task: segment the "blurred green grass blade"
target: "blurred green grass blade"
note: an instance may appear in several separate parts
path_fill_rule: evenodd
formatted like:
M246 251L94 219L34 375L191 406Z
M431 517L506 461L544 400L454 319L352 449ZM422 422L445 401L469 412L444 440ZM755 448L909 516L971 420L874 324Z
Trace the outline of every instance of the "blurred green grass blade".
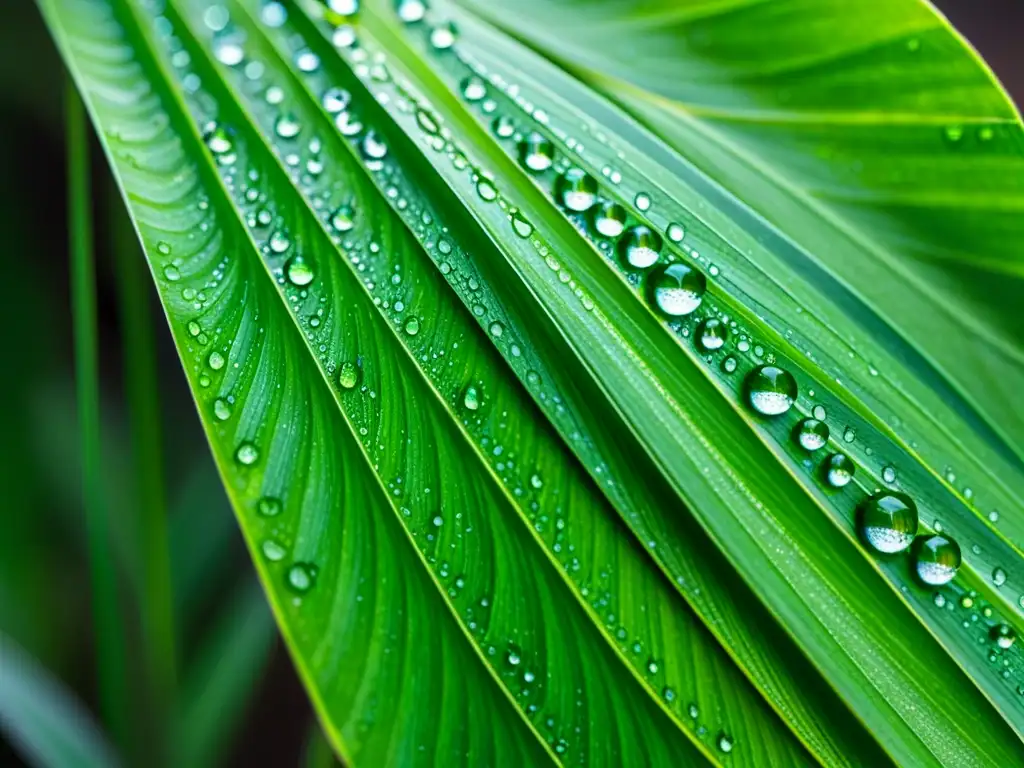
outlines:
M69 81L66 92L66 121L68 160L68 196L72 309L74 323L75 371L82 465L82 500L88 544L97 683L104 722L122 747L129 741L124 635L117 576L109 536L109 518L102 484L96 288L92 235L88 127L81 99L74 86Z
M275 625L263 594L257 583L246 583L228 599L206 634L201 640L196 659L188 666L188 674L181 684L180 730L173 742L175 746L175 764L199 767L223 765L225 752L241 729L250 701L271 656L276 635Z
M117 211L112 223L118 295L124 354L123 371L130 426L133 476L132 491L140 534L138 550L142 564L138 602L145 653L148 689L153 701L154 716L158 719L166 718L173 709L177 684L177 632L173 604L166 491L164 479L163 436L155 342L149 299L151 289L142 256L130 224L115 198L111 210Z
M0 634L0 728L29 764L47 768L112 768L120 763L114 751L90 714L62 683L4 634Z

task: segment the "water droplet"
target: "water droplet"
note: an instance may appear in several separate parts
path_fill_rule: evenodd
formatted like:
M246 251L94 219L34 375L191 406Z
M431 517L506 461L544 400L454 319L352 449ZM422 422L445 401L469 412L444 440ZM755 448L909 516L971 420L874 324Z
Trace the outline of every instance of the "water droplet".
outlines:
M332 36L332 42L335 47L342 49L351 47L356 41L355 29L350 25L344 24L336 28Z
M651 301L662 313L671 317L681 317L692 313L700 306L706 287L706 279L702 273L681 262L676 262L662 267L651 273L647 280L647 287Z
M700 324L696 336L697 342L702 350L706 352L712 352L722 348L725 344L728 338L729 333L727 325L717 318L708 318Z
M166 279L171 282L175 282L179 280L181 276L179 269L173 265L168 265L164 267L163 273L165 278Z
M476 387L472 385L468 385L465 389L463 397L463 404L468 410L475 411L479 409L481 399L478 391Z
M542 134L534 131L522 139L519 144L519 152L520 162L529 170L536 173L543 172L550 168L554 160L554 144Z
M859 532L867 543L878 552L885 554L894 554L904 551L911 545L918 528L918 513L914 501L906 494L895 492L881 492L872 495L859 506L858 511Z
M270 562L278 562L285 557L286 551L283 546L273 539L267 539L262 543L261 548L263 554Z
M236 450L235 457L240 464L247 465L253 465L259 458L259 453L256 447L250 442L242 442Z
M226 361L222 353L218 351L212 351L208 357L208 364L211 369L216 370L222 369Z
M287 570L286 577L286 584L294 591L301 594L309 591L314 586L316 573L315 569L311 564L305 563L295 563Z
M396 11L399 19L405 23L409 24L421 21L424 17L426 12L426 4L421 0L398 0L396 7Z
M233 147L233 143L227 130L222 126L217 126L206 133L205 139L208 147L213 154L218 155L223 155L232 151Z
M290 113L284 113L279 116L275 122L275 132L279 137L287 139L293 138L299 134L301 126L296 117Z
M268 517L273 517L278 515L282 512L283 506L282 502L278 498L267 496L261 498L257 503L257 511L261 516Z
M734 373L738 365L736 358L731 355L729 355L722 360L721 367L724 372L728 374Z
M504 329L503 325L499 322L495 321L490 325L489 329L491 334L497 338L499 338L502 336Z
M290 241L285 233L278 231L272 234L269 240L269 246L272 252L280 254L286 251L290 246Z
M232 412L231 405L224 399L219 398L214 401L213 408L214 414L217 419L221 421L225 421L230 418Z
M352 361L346 361L340 365L338 380L340 385L343 389L350 390L354 388L358 382L358 376L359 372L357 366Z
M683 226L677 223L670 223L667 229L666 233L670 241L676 243L680 242L684 239L685 233Z
M650 208L651 200L647 194L643 193L638 193L635 197L634 202L635 206L641 211L646 211Z
M1007 574L1005 570L999 566L993 569L991 576L992 583L997 587L1003 586L1007 580Z
M963 126L959 125L951 125L944 128L943 134L946 140L952 144L956 144L960 142L964 134Z
M896 473L895 469L891 466L885 466L882 471L882 477L884 482L888 484L894 483L896 479Z
M295 62L298 69L303 72L308 73L314 72L319 68L320 62L319 56L311 50L306 49L301 51L296 55Z
M515 132L515 125L513 120L506 115L502 115L495 118L492 124L492 128L496 135L501 138L510 138Z
M641 269L649 267L656 263L659 257L662 244L661 235L644 225L639 224L627 229L618 242L618 248L621 256L630 266Z
M331 224L335 231L342 233L350 231L354 226L354 211L350 205L342 205L333 214L331 220Z
M847 426L843 433L843 440L847 443L851 443L855 440L856 436L856 431L851 427Z
M314 273L312 269L302 256L294 256L286 262L285 271L287 278L293 285L301 287L309 285L314 280Z
M468 101L473 102L479 101L485 97L487 93L486 85L482 79L475 75L471 75L463 80L461 86L463 95Z
M990 636L999 648L1006 650L1013 646L1016 638L1016 632L1012 627L1005 623L1001 623L992 627L990 631Z
M420 323L417 317L409 317L405 322L403 327L406 334L410 336L414 336L417 335L420 329Z
M603 237L616 238L620 236L624 230L627 213L624 206L612 201L600 201L590 209L593 226L597 233Z
M696 704L690 704L687 709L687 713L691 719L697 720L699 716L699 710Z
M511 213L511 222L514 230L519 237L524 238L528 238L533 232L532 224L518 211Z
M849 457L840 453L830 455L825 466L826 477L829 484L836 488L840 488L844 487L850 483L855 473L855 465Z
M543 480L539 473L533 473L530 478L530 484L532 488L539 490L543 485Z
M338 87L332 87L325 91L322 97L322 103L324 108L332 114L336 114L345 110L349 105L351 101L351 94L345 89Z
M359 0L328 0L328 7L335 13L341 16L351 16L357 13L360 5Z
M796 430L796 438L799 445L805 450L812 452L818 450L826 445L829 437L830 432L828 426L824 422L814 418L808 418L799 423Z
M917 576L925 584L931 586L941 586L947 584L954 578L961 563L961 551L954 539L941 535L919 536L914 543L914 563Z
M582 169L573 167L569 169L558 178L556 185L556 196L563 206L572 211L583 212L590 208L596 200L597 184L596 180Z
M241 46L235 42L229 41L223 41L218 44L215 50L215 55L218 61L227 66L235 66L241 63L244 59L244 52Z
M430 40L432 47L438 50L447 50L453 46L458 36L457 29L453 23L447 22L436 27L431 31Z
M754 410L763 415L776 416L786 413L792 406L798 394L797 382L789 372L777 366L768 364L757 367L747 375L745 382L747 398Z
M732 751L734 744L733 738L723 732L719 732L717 739L717 745L720 751L724 753L728 753Z
M363 138L361 144L361 149L364 156L370 160L382 160L387 154L387 146L374 131L369 130Z

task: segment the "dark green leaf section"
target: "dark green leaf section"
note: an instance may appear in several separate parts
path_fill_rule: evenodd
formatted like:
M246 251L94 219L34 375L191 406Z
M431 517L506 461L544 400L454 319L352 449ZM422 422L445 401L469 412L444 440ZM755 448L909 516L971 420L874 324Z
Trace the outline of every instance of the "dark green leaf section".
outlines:
M538 192L514 184L522 176L467 119L466 110L439 86L414 53L405 50L371 15L363 14L358 27L360 44L350 56L356 72L361 54L377 65L363 67L364 80L380 101L397 104L410 90L429 94L434 103L425 120L412 109L393 108L389 114L412 136L420 137L432 125L446 125L452 137L451 168L440 162L437 167L463 200L480 200L473 212L503 246L509 263L598 378L611 402L625 415L665 472L745 577L888 748L903 760L976 760L981 748L1015 755L1018 741L996 720L985 721L989 737L965 726L968 710L987 706L960 675L956 669L936 680L927 671L948 665L948 657L887 588L848 530L838 530L790 473L778 470L773 453L760 441L733 397L723 404L720 390L700 372L691 373L649 313L630 311L632 300L618 281L608 281L605 265L582 252L578 235ZM386 40L387 57L365 32L372 27L375 36ZM505 234L510 226L527 241L518 246ZM412 78L414 85L394 87L391 81ZM543 261L558 260L565 269L554 269ZM900 717L881 715L890 706ZM605 313L616 308L614 324Z
M663 184L672 178L650 163L639 172L646 158L625 156L601 136L632 135L652 147L652 138L620 118L614 131L604 122L600 131L584 123L608 112L608 104L588 104L589 92L547 64L534 63L503 38L460 19L461 37L457 56L443 59L453 70L453 88L474 78L495 82L490 97L503 121L514 114L533 131L547 132L562 154L601 180L598 194L620 202L629 217L666 234L662 254L708 271L710 284L695 321L662 320L684 348L696 351L726 394L741 400L744 396L742 382L753 366L771 362L797 374L802 397L793 405L796 415L781 419L753 419L752 426L844 532L852 534L857 505L878 488L909 493L922 511L921 532L940 531L962 543L965 565L955 583L940 592L917 583L905 557L876 563L902 596L1017 729L1024 720L1020 694L1022 664L1019 649L994 646L991 635L998 625L1021 610L1017 589L1022 563L1017 550L993 529L991 515L986 520L968 506L973 494L951 493L948 480L921 463L918 455L825 373L843 369L823 360L849 348L838 334L818 335L814 350L803 350L804 337L776 333L733 297L737 281L722 276L742 273L747 258L677 202L694 199L694 193L677 189L670 195ZM814 453L803 449L793 436L798 420L816 416L831 426L831 439ZM828 467L832 456L851 457L858 468L849 484L838 490L828 481ZM578 217L580 228L607 256L610 266L623 262L587 217ZM704 348L702 319L712 319L728 332L717 350ZM628 265L622 272L642 302L649 302L649 287ZM501 88L511 81L524 88L530 100L509 98ZM558 188L554 171L533 174L547 192ZM582 142L565 132L564 126L578 126L589 142L586 151L572 151ZM642 199L658 213L638 210L635 200ZM879 371L865 367L863 377L875 380ZM485 120L493 119L481 100L476 100ZM517 152L512 136L505 141L510 154ZM518 66L514 72L504 63L514 56Z
M367 764L459 762L512 765L546 762L546 752L503 695L447 609L395 517L383 488L365 481L367 461L306 351L264 268L223 202L220 184L204 162L192 128L167 91L163 73L147 53L137 26L125 9L99 0L69 0L42 6L86 98L124 190L146 250L216 458L269 597L299 669L337 747Z

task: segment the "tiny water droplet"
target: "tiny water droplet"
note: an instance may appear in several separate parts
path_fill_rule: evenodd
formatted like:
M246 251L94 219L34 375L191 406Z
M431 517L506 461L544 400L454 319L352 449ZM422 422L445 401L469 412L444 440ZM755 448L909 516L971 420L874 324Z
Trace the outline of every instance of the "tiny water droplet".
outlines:
M729 333L727 325L717 318L708 318L700 324L696 336L697 342L702 350L706 352L713 352L722 348L725 344L728 338Z
M351 16L357 13L360 5L359 0L328 0L328 7L335 13L341 16Z
M540 489L543 485L543 481L539 473L533 473L530 478L530 485L535 489Z
M559 177L556 183L556 194L559 201L566 208L575 212L583 212L590 208L596 200L597 186L596 180L582 169L574 167L569 169Z
M736 358L731 355L729 355L722 360L721 367L724 372L728 374L734 373L738 365Z
M354 362L346 361L340 365L338 380L340 385L343 389L350 390L354 388L358 382L358 369Z
M396 4L396 11L400 20L407 24L418 22L424 18L426 11L426 4L421 0L399 0Z
M454 44L458 35L455 25L451 22L447 22L436 27L431 31L430 38L430 42L433 48L437 50L446 50L451 48Z
M723 732L719 732L717 739L717 745L720 751L724 753L728 753L732 751L734 744L733 738Z
M543 172L550 168L554 160L554 145L549 139L539 132L534 131L530 133L519 142L519 152L520 162L529 170L535 173Z
M511 222L514 230L518 236L525 239L529 237L533 232L533 225L518 211L511 213Z
M262 543L261 548L263 554L270 562L278 562L285 557L286 551L282 545L273 539L267 539Z
M793 405L798 393L796 381L789 372L775 365L763 365L756 368L747 375L745 383L748 402L758 413L768 416L776 416L786 413Z
M206 134L205 139L208 147L213 154L218 155L223 155L232 151L233 147L233 143L227 130L222 126L216 126Z
M227 66L236 66L242 62L245 58L244 51L238 43L231 41L222 41L216 46L215 55L218 61Z
M650 208L651 200L647 194L641 192L636 195L634 201L635 206L641 211L646 211Z
M487 93L486 85L480 77L475 75L470 75L462 81L461 87L463 95L468 101L474 102L483 99Z
M319 68L320 62L319 56L311 50L306 49L301 51L296 55L295 60L296 65L299 70L306 73L310 73L314 72Z
M943 133L944 136L947 141L953 144L959 143L962 139L964 135L964 130L962 125L951 125L944 128Z
M480 395L477 389L474 385L468 385L465 389L463 397L463 403L466 408L471 411L475 411L479 409L481 400Z
M492 124L492 128L496 135L501 138L511 138L515 132L515 124L513 120L506 115L502 115L495 118Z
M257 511L259 515L266 517L273 517L278 515L282 512L283 506L282 502L278 498L267 496L261 498L257 503Z
M594 229L600 235L604 237L615 238L619 237L624 231L627 213L623 206L613 201L600 201L591 208L591 217Z
M235 458L240 464L248 466L253 464L259 459L259 453L256 447L250 442L242 442L236 450Z
M630 266L640 269L648 268L657 262L662 248L662 240L660 235L645 225L639 224L627 229L618 242L618 249L621 256Z
M851 443L855 440L856 436L856 432L853 428L848 426L844 429L843 438L844 442Z
M1016 638L1016 632L1012 627L1005 623L1001 623L992 627L990 631L990 636L999 648L1006 650L1012 647Z
M222 369L226 361L222 353L218 351L212 351L208 357L208 364L211 369L216 370Z
M310 265L305 261L303 257L297 255L288 260L285 267L285 272L288 280L295 286L302 287L309 285L314 280L314 273Z
M997 587L1003 586L1007 580L1007 574L1005 570L999 566L993 569L991 576L992 583Z
M269 240L269 246L271 251L279 254L284 252L289 248L291 243L287 236L283 232L277 231L272 234Z
M896 473L895 469L891 466L885 466L882 471L882 477L884 482L888 484L894 483L896 479Z
M354 211L350 205L342 205L333 214L331 220L331 224L335 231L341 233L350 231L354 226Z
M410 336L414 336L417 335L420 329L420 321L415 316L407 318L403 327L406 334Z
M301 129L301 125L293 114L287 112L280 115L275 122L275 132L279 137L287 139L293 138L298 135Z
M878 552L885 554L894 554L906 550L912 543L918 528L918 513L915 502L906 494L895 492L881 492L872 495L859 506L858 511L859 532L867 543Z
M387 146L373 130L369 130L364 136L361 143L361 149L364 157L370 160L382 160L387 154Z
M826 445L829 437L830 432L828 426L824 422L814 418L808 418L799 423L796 430L796 438L799 445L805 450L811 452L818 450Z
M339 87L331 87L325 91L322 97L322 103L325 109L332 114L336 114L345 110L349 105L351 101L351 95L349 91Z
M670 223L667 229L666 233L670 241L676 243L680 242L684 239L685 233L683 226L677 223Z
M650 299L656 308L669 317L681 317L692 313L700 306L706 287L706 278L702 273L681 262L676 262L664 266L651 273L647 280L647 287Z
M929 586L941 586L947 584L954 578L961 563L961 550L954 539L942 535L919 536L914 543L913 557L916 573L920 581Z
M831 455L827 461L825 468L827 480L830 485L836 488L840 488L844 487L850 483L855 473L855 465L851 459L844 454L837 453Z
M177 282L181 276L179 269L175 266L170 264L165 266L163 272L165 279L171 282Z

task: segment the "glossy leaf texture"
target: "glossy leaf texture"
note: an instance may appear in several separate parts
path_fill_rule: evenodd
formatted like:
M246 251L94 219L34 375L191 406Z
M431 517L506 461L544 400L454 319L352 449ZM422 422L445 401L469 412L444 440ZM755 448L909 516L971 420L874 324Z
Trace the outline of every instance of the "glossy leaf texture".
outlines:
M713 6L646 3L451 4L175 0L40 0L88 105L139 231L211 446L281 629L334 747L355 764L500 764L990 765L1020 760L1024 671L1013 628L1022 614L1020 543L1022 476L1012 419L995 424L992 399L1007 380L968 383L931 349L919 309L943 297L958 311L936 316L932 331L968 344L968 325L1006 352L1013 318L990 304L978 313L968 294L988 279L981 273L958 300L928 267L940 238L954 262L953 234L914 236L929 215L907 209L954 193L953 183L896 206L889 181L845 167L875 144L866 110L837 121L867 132L825 131L834 149L780 127L779 83L719 75L727 52L755 69L758 54L798 33L800 3ZM960 69L929 70L928 58L893 69L890 99L872 107L885 126L939 122L904 82L949 77L982 94L1008 154L1020 125L987 74L928 8L900 1L873 41L927 26ZM915 580L912 555L879 556L855 524L878 489L910 495L921 523L889 537L941 531L959 542L964 564L940 589ZM857 15L836 3L813 30L774 76L811 92L816 76L868 90L879 74L831 51L830 26ZM910 134L885 147L919 185L941 150ZM707 101L745 105L744 119L695 111L672 68ZM803 418L827 425L811 451L793 436ZM985 157L963 152L946 170L982 175ZM968 240L983 224L951 217L943 223ZM993 229L1010 226L993 184L990 193ZM841 247L866 249L855 281ZM991 251L976 261L1006 268L1010 251ZM765 144L726 133L734 121ZM829 195L810 182L826 168ZM874 291L905 294L886 305Z

